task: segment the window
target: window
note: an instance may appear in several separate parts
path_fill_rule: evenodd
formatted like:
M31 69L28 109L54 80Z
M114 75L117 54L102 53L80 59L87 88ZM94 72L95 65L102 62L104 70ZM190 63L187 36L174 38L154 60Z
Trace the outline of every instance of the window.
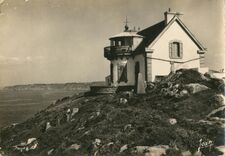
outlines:
M118 64L118 83L123 82L127 83L125 82L129 81L127 79L127 64L125 63L126 64L122 63L120 64Z
M111 46L132 46L132 38L118 38L120 39L111 40Z
M115 41L113 40L111 40L111 46L115 46Z
M121 45L124 46L125 44L125 40L123 40L125 39L121 40Z
M133 44L133 38L128 38L127 40L127 44L125 45L132 46Z
M173 59L179 59L183 57L183 46L181 42L177 41L173 41L169 43L169 48L170 58Z

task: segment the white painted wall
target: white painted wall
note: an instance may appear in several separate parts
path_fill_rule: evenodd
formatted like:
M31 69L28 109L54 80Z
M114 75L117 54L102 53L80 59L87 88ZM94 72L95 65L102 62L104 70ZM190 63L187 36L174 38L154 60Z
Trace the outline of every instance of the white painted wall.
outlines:
M140 55L135 56L135 58L131 57L127 58L125 57L121 58L123 59L119 58L116 60L112 60L111 62L113 65L113 85L115 86L134 85L135 83L135 62L138 61L140 62L140 71L142 74L144 78L145 76L145 60L144 55L140 54ZM127 75L128 81L127 83L123 82L117 83L118 79L118 74L117 76L118 71L117 66L121 63L127 63Z
M113 85L116 86L121 85L119 86L126 85L132 85L134 83L133 80L133 76L132 74L134 70L133 64L134 64L133 58L131 57L128 58L128 59L125 57L121 58L123 59L119 58L116 60L112 60L111 62L113 65ZM118 85L118 71L117 67L119 63L120 64L121 63L127 63L127 73L128 81L127 83L123 82L120 82Z
M152 47L148 47L149 49L153 49L154 50L152 56L153 58L157 58L174 61L187 61L192 59L199 58L199 54L197 52L199 49L195 44L190 38L179 25L177 22L174 22L167 30ZM166 62L158 60L152 59L152 80L154 81L156 75L168 75L170 72L170 68L171 66L169 62ZM172 40L180 40L183 44L183 58L181 59L170 59L169 54L169 42ZM175 64L176 69L185 68L198 68L200 67L200 63L199 59L194 61L183 64Z
M146 75L145 70L145 55L143 54L138 54L140 55L136 55L134 59L134 63L135 61L134 66L135 69L135 63L138 62L139 62L140 66L140 72L142 75L142 76L144 79L145 81L145 73ZM135 74L135 71L134 72ZM135 80L135 77L134 78Z

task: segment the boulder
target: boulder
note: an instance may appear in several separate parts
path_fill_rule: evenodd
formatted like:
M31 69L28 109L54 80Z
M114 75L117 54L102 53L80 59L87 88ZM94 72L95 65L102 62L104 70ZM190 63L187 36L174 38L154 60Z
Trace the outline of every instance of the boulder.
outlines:
M29 150L33 150L37 148L38 144L36 141L29 149Z
M203 91L209 89L207 86L197 83L192 83L185 85L185 88L192 94L199 93L197 92Z
M147 156L160 156L164 154L166 154L166 150L170 148L169 147L168 145L158 145L156 146L138 146L134 147L131 151L133 154Z
M73 150L77 150L80 149L81 145L74 143L76 144L69 145L71 146L67 149Z
M25 150L25 151L34 150L37 148L38 144L37 139L35 138L30 138L26 141L28 142L21 142L21 143L14 146L14 149L20 151L21 152Z
M79 108L73 108L72 111L71 117L72 117L77 113L79 112Z
M132 125L130 124L128 124L124 126L124 131L131 129Z
M126 144L124 145L120 148L119 154L120 153L121 153L128 149L128 145Z
M144 155L147 156L160 156L164 154L166 154L166 150L170 148L169 147L168 145L156 145L158 146L153 146L148 148L149 152Z
M178 89L180 86L180 84L176 84L172 87Z
M213 74L212 72L207 72L203 75L206 77L211 79L212 78L216 78Z
M96 114L98 117L100 115L100 111L97 111Z
M189 151L183 151L181 154L181 156L192 156L192 153Z
M67 109L67 113L70 114L71 113L71 109L69 109L71 108Z
M50 122L47 122L46 125L45 131L46 129L46 131L50 128L51 128Z
M108 146L112 146L114 143L115 142L110 142L106 145Z
M119 103L121 104L125 104L129 101L125 98L120 98Z
M150 146L137 146L135 147L130 151L134 154L139 155L141 155L149 152L149 150Z
M175 125L177 122L178 121L174 118L170 118L169 121L169 122L171 125Z
M154 89L155 85L155 84L151 82L147 82L146 91L146 92L150 92Z
M51 155L53 153L54 149L50 149L47 153L47 155Z
M27 144L31 144L33 142L37 140L36 138L30 138L27 140Z
M89 155L91 155L92 156L92 155L96 156L98 152L99 148L101 144L101 140L97 138L90 144L90 145L87 150L88 150Z
M188 91L186 89L182 89L184 90L180 91L180 96L182 97L188 95Z
M224 90L225 92L225 83L224 79L212 78L209 83L208 85L212 88L216 89L224 94L225 94Z
M21 152L25 150L26 148L26 143L25 142L21 142L21 143L14 146L13 146L15 150L17 150Z
M197 151L192 155L195 156L202 156L202 152L198 151Z
M216 100L222 104L220 105L225 105L225 96L222 94L217 94L219 95L215 95L214 99L215 97L215 101Z
M206 116L209 117L215 117L224 118L225 116L225 112L224 114L225 110L225 106L223 106L219 108L214 110Z
M225 154L225 145L221 145L223 146L217 146L216 148L219 152L224 153L218 156L224 156Z
M209 81L209 78L206 77L197 71L192 69L180 69L175 72L177 73L171 73L160 83L163 84L161 83L166 83L170 82L178 84L185 84L201 82L205 82Z
M5 156L4 150L3 152L1 146L0 149L0 156Z
M94 142L92 143L98 146L100 146L101 142L101 140L97 138L96 138Z

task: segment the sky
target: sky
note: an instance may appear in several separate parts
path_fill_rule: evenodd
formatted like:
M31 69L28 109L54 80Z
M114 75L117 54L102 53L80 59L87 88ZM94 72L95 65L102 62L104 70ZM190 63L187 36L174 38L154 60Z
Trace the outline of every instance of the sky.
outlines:
M0 86L4 86L21 84L44 83L84 82L91 81L103 81L109 73L109 62L103 56L103 48L109 45L108 38L123 31L125 18L127 16L129 21L129 25L132 29L135 26L143 29L152 25L164 19L164 13L169 7L173 11L184 13L180 18L196 37L208 50L206 57L206 65L212 69L220 69L224 67L225 58L224 54L225 50L224 41L224 9L224 0L0 0L1 5L0 22Z

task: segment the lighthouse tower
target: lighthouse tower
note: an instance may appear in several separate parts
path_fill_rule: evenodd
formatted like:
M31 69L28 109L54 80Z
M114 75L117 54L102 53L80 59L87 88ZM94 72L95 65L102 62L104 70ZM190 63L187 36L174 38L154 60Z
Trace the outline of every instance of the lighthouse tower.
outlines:
M135 79L137 79L137 76L140 70L141 69L136 69L136 77L135 75L135 53L134 51L139 44L143 39L143 36L137 34L137 32L134 27L134 29L129 29L127 19L126 20L124 30L123 32L109 38L110 42L110 46L104 48L104 57L108 59L110 62L110 83L108 83L112 86L131 86L135 85ZM136 68L140 68L141 67L136 67Z

